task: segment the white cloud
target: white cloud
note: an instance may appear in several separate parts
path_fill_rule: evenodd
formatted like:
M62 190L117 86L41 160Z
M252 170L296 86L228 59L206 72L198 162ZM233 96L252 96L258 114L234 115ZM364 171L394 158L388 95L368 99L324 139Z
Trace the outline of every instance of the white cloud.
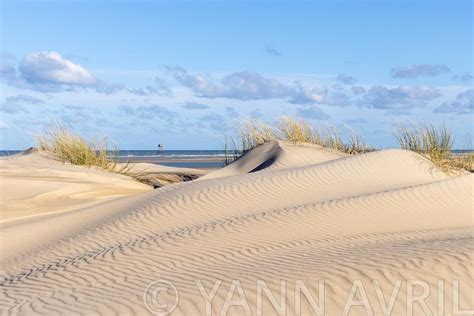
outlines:
M301 93L300 86L293 86L287 85L274 78L265 77L258 73L249 71L235 72L220 79L213 78L208 74L199 73L193 74L188 73L185 69L178 67L167 67L168 70L174 78L177 81L182 85L192 90L198 96L208 98L223 98L236 99L245 101L250 100L257 100L281 98L296 98Z
M184 69L180 67L165 67L170 72L174 79L184 86L191 89L197 95L211 98L219 96L219 88L213 83L211 78L206 74L190 74Z
M291 94L291 88L278 81L277 79L271 78L267 78L255 72L243 71L245 72L237 72L225 77L222 81L224 88L222 95L226 97L244 100L270 99L275 98L283 98Z
M466 72L464 73L455 75L451 78L455 81L462 82L469 82L473 80L474 78L470 73Z
M164 80L156 76L155 80L155 84L154 86L148 85L143 88L131 88L125 89L129 92L136 95L141 96L149 96L153 95L166 96L172 95L172 92L166 84ZM119 89L124 90L125 88L124 86Z
M43 92L49 92L72 91L79 89L93 89L100 93L107 94L111 94L123 91L139 96L162 95L170 95L171 92L162 79L156 77L154 85L148 85L143 88L128 88L123 84L111 83L107 83L97 78L88 70L81 65L73 62L61 56L58 52L49 51L31 53L24 57L17 66L4 63L0 64L0 76L8 85L22 89L28 89Z
M433 100L441 96L440 90L436 88L425 86L403 86L391 88L376 85L371 87L370 89L363 97L360 101L360 105L366 107L380 109L393 109L408 108L424 106L427 101Z
M45 51L28 54L22 61L19 66L20 76L27 82L33 84L49 84L70 85L89 86L97 83L97 79L87 70L80 65L72 62L62 57L59 53L52 51Z
M27 95L20 94L22 95L11 96L6 98L6 101L9 102L21 102L35 104L42 104L45 102L41 99Z
M395 68L391 69L391 76L394 78L399 78L414 79L420 77L435 77L450 71L449 67L445 65L416 64L411 64L413 65L408 65Z
M295 104L309 104L322 101L325 94L327 94L327 90L322 88L316 87L312 87L310 88L302 85L302 83L297 81L294 84L292 92L288 102Z
M434 113L438 114L445 113L449 113L466 114L474 112L474 89L470 89L457 94L456 100L448 101L443 102L442 104L434 109Z
M28 110L23 106L28 103L36 105L39 104L43 104L44 102L43 100L38 98L27 95L18 95L14 96L10 96L6 98L4 102L0 105L0 111L6 112L7 113L11 113L28 112Z
M290 83L286 83L274 78L264 76L258 73L249 71L235 72L215 80L211 75L201 73L191 74L182 68L178 67L167 67L168 70L177 82L193 91L195 95L205 98L225 98L245 101L254 100L287 99L285 100L292 104L313 104L318 103L333 106L345 106L350 104L349 96L342 92L328 93L327 89L312 85L303 85L301 81L294 81Z

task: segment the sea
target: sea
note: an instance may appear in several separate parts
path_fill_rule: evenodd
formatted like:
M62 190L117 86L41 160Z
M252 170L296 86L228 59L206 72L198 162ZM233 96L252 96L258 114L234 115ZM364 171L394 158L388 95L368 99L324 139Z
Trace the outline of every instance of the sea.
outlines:
M114 152L114 156L118 161L145 162L175 167L196 168L218 168L223 166L223 161L226 156L226 152L222 150L165 150L161 151L153 150L119 150ZM0 150L0 156L9 156L23 152L20 150Z
M148 162L166 166L188 168L201 168L205 169L212 168L218 168L223 167L224 163L223 162L226 156L226 152L221 150L166 150L162 151L152 150L120 150L115 153L117 160L121 161L142 162Z

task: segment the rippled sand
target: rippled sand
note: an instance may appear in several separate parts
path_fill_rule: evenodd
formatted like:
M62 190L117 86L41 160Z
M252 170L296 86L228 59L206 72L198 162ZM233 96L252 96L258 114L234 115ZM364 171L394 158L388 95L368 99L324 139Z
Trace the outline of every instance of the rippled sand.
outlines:
M379 315L391 310L394 315L419 314L427 307L433 314L453 314L453 308L474 308L473 174L446 175L437 171L429 161L414 153L401 150L386 150L355 156L328 151L316 146L296 145L274 142L255 149L228 167L210 173L197 180L172 185L152 191L119 198L45 218L32 218L2 227L2 266L0 303L5 314L150 314L173 297L163 292L155 301L143 292L151 282L160 280L171 283L179 293L179 301L172 314L203 315L206 311L205 299L198 289L200 283L208 294L216 284L215 296L207 307L214 314L240 315L246 312L274 315L277 311L287 314L315 312L305 295L312 295L327 315L341 314L345 308L353 315L372 313ZM273 303L266 291L258 303L263 282L274 296ZM423 285L430 289L425 298L422 294ZM297 297L302 285L308 291Z

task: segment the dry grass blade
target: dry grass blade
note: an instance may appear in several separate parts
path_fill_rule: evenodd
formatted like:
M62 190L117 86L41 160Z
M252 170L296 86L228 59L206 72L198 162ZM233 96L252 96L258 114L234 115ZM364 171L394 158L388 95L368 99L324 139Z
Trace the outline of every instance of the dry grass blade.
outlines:
M107 149L107 144L105 138L95 142L89 141L71 132L63 122L52 122L45 130L43 135L38 137L37 139L40 149L53 153L56 156L63 162L69 162L76 165L90 166L94 166L109 170L115 167L114 161L110 159Z
M402 149L410 150L421 154L432 160L432 162L442 170L448 172L455 170L472 170L473 158L472 153L461 156L457 156L452 153L452 149L454 140L452 134L452 132L443 125L439 126L436 126L432 124L419 124L406 127L400 127L395 131L395 135Z
M353 154L357 154L369 152L375 150L368 145L362 135L351 129L350 128L348 132L349 134L349 139L347 143L344 150L346 153Z
M80 136L75 134L69 129L65 123L58 121L54 121L46 127L43 134L37 138L38 147L43 150L51 153L63 162L68 162L75 165L100 168L100 169L130 176L140 181L141 174L132 173L132 165L128 162L119 165L115 159L117 149L112 145L109 146L105 138L95 141L87 140Z
M296 119L286 116L284 116L279 119L277 126L278 134L280 140L285 140L294 143L310 143L323 145L323 141L321 137L320 132L303 119Z
M224 142L224 156L223 165L224 167L228 165L240 157L242 153L237 147L236 143L234 138L229 138L226 134ZM230 142L231 144L228 143Z
M248 119L250 120L245 120L240 123L238 128L239 132L239 136L241 145L241 151L245 152L253 148L266 142L278 139L272 126L262 121L257 120L253 119Z
M231 151L234 155L226 155L225 166L237 158L242 154L251 149L266 142L277 140L286 141L292 143L307 143L319 145L332 150L336 150L352 154L364 153L373 150L367 145L362 136L349 129L341 131L334 126L326 126L323 128L318 128L303 119L298 119L287 116L283 116L278 119L277 123L272 125L260 120L252 119L241 121L238 127L238 141L230 139L235 149ZM226 137L224 149L227 154L228 151L228 142ZM240 147L235 145L240 143Z

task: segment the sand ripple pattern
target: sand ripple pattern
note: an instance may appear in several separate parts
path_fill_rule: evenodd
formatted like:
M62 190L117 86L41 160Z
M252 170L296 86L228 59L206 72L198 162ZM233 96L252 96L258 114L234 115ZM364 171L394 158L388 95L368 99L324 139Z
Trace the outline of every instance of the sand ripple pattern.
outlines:
M318 280L324 280L326 287L326 315L340 314L355 279L367 284L367 293L375 314L382 314L372 283L376 279L387 297L398 279L404 281L392 314L406 314L406 280L421 280L436 289L440 280L444 280L446 293L452 290L452 280L459 280L462 290L459 299L461 307L472 308L474 276L473 198L474 176L470 174L448 176L436 171L430 163L418 155L403 150L387 150L358 156L316 158L316 163L300 157L292 167L290 157L280 160L282 164L249 173L232 171L230 176L223 175L176 185L37 221L2 227L2 234L16 238L2 245L0 306L3 314L73 315L78 314L150 314L143 302L143 292L149 283L161 279L173 283L180 292L180 300L174 314L204 314L204 301L195 285L196 280L202 281L208 292L217 279L223 282L212 303L213 315L221 314L232 280L239 280L245 292L252 314L256 314L256 282L263 279L279 300L280 280L287 281L286 314L294 314L295 300L292 288L296 280L303 280L312 292L318 290ZM438 311L436 296L432 295L426 301L433 313ZM264 314L277 314L269 300L263 302ZM234 305L228 311L229 315L241 315L245 310ZM444 302L447 312L453 303L453 295L446 295ZM363 307L354 307L350 314L365 314ZM309 304L302 304L302 314L311 313ZM252 165L261 165L266 161L252 161Z

